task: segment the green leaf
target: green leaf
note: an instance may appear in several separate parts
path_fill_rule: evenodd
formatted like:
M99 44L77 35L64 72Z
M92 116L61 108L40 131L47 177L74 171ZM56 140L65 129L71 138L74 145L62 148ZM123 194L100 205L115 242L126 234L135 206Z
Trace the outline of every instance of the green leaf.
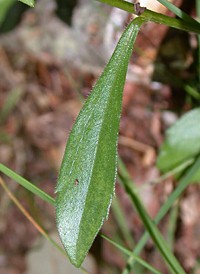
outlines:
M57 192L56 205L57 225L61 240L72 263L77 267L81 265L95 237L102 225L104 220L107 216L114 192L114 188L116 177L117 155L117 143L122 100L122 95L129 59L131 55L134 42L138 33L142 21L138 17L129 25L123 34L108 64L100 77L83 107L75 123L68 140L60 172L56 192Z
M35 3L35 1L33 0L19 0L19 1L24 3L31 7L34 7Z
M179 119L171 128L167 130L166 139L164 143L161 147L160 153L157 160L157 165L161 171L167 171L172 169L183 162L194 157L200 153L200 107L195 109L188 112Z
M13 4L16 0L0 0L0 24L2 23L6 16L7 12L9 9Z
M156 0L166 7L171 11L174 13L180 18L189 24L196 25L198 25L198 21L197 21L190 16L182 10L176 6L172 3L167 0Z

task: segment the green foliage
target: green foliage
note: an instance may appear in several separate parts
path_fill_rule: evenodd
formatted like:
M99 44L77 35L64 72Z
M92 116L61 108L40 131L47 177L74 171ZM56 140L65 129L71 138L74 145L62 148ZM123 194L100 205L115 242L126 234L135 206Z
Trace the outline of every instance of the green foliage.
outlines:
M161 274L162 274L162 273L154 268L148 264L143 260L139 257L134 255L133 252L128 251L128 250L123 248L123 247L113 241L108 237L102 234L101 233L102 238L106 239L107 241L111 243L119 249L123 251L123 253L128 255L139 263L146 268L152 272L150 273Z
M6 10L3 18L1 22L0 20L0 34L2 34L10 31L14 29L20 22L22 18L23 13L29 9L29 6L25 5L22 3L18 1L14 0L9 6ZM1 9L1 2L0 4L0 11Z
M185 13L181 11L176 7L176 9L174 8L175 6L171 4L170 7L171 10L179 15L182 19L173 18L153 11L148 9L145 9L145 10L140 16L144 21L149 22L149 21L169 26L170 27L182 30L187 31L198 33L200 33L200 23L195 20L192 18L188 19L189 17L187 14L185 17ZM97 0L100 2L105 3L112 6L117 7L121 9L130 13L135 13L135 8L134 4L123 0ZM169 1L162 0L162 4L166 6L166 2L168 2Z
M6 14L8 10L16 0L0 0L0 24L2 23L5 18Z
M19 1L24 3L25 4L26 4L31 7L34 7L35 3L35 1L33 0L19 0Z
M20 22L24 13L31 7L33 7L35 3L36 2L32 0L27 1L27 0L22 1L12 0L0 0L0 34L2 34L10 31L14 29ZM77 0L54 0L56 4L56 8L55 13L61 20L70 25L72 20L73 10L77 4Z
M107 216L114 192L117 166L117 144L121 110L123 90L129 60L136 37L143 22L151 21L164 24L178 29L200 33L200 24L176 7L164 0L159 0L182 19L172 18L146 9L141 12L141 16L133 21L124 32L109 62L84 105L75 123L68 140L60 172L56 190L57 194L56 201L51 197L11 170L0 164L0 171L5 174L42 199L56 207L57 225L61 240L70 260L75 266L80 267L94 239ZM193 158L193 163L186 172L175 189L161 208L154 222L150 218L136 193L132 187L133 183L130 179L124 167L120 165L119 177L139 214L148 233L145 233L132 253L126 249L104 236L102 236L130 256L127 266L123 273L128 273L136 260L155 273L159 272L137 257L150 235L156 246L172 271L178 274L185 273L177 260L167 245L155 224L161 220L191 182L200 178L199 166L200 162L200 125L199 121L200 113L200 107L187 113L174 125L167 132L166 140L161 148L157 163L161 171L169 171ZM120 8L132 13L136 12L133 4L122 0L98 0ZM1 0L0 23L4 20L5 14L15 0ZM4 121L14 104L11 97L5 105L1 114L1 121ZM19 0L30 6L34 6L34 0ZM121 225L125 237L130 238L128 231Z
M55 204L55 200L50 196L39 188L10 169L4 165L0 163L0 171L6 175L10 178L14 180L33 194L39 197L44 201L54 206ZM110 242L125 254L129 255L132 259L133 258L141 265L142 265L153 272L152 273L160 274L160 272L158 271L146 262L140 258L134 255L132 252L121 245L108 238L108 237L103 234L101 234L102 238L106 239ZM58 250L63 254L66 255L66 252L51 238L43 234L43 235L50 243L54 245L54 247ZM88 272L82 267L81 268L85 274L86 273ZM0 184L1 182L1 176L0 178Z
M187 188L195 176L198 174L200 165L200 156L198 156L194 163L186 172L179 181L177 185L177 187L170 195L166 201L162 206L159 211L154 221L157 224L161 221L175 202ZM146 231L143 236L142 236L137 244L134 248L133 252L135 255L139 255L141 251L144 247L149 237L148 233ZM119 167L120 171L119 175L121 180L123 184L128 184L132 181L131 180L127 171L124 165L123 165L121 161ZM123 272L123 274L128 274L133 267L134 265L134 261L132 257L130 257L126 266Z
M184 20L190 24L194 24L195 25L199 23L186 13L177 7L172 3L167 0L156 0L159 2L175 14L180 18Z
M91 94L87 100L78 117L69 137L59 176L57 188L56 210L58 230L62 241L72 263L79 268L104 220L108 214L114 191L114 186L116 177L117 157L117 143L122 100L122 95L129 59L132 52L133 44L138 33L140 24L138 20L134 20L128 27L123 34L118 44L114 53L100 78L97 82Z
M176 258L170 250L168 246L162 236L160 232L147 213L138 196L133 189L129 182L130 181L124 181L124 186L127 192L130 196L132 201L138 212L142 220L144 225L155 244L156 246L159 250L163 257L166 261L169 267L169 268L173 270L173 273L180 274L185 274L185 271L184 271L179 263Z
M45 192L38 188L33 184L13 171L2 164L0 162L0 170L1 172L14 180L22 186L31 192L35 195L39 197L43 200L51 204L52 205L54 205L54 199Z
M200 112L200 108L195 109L188 112L179 119L171 128L167 130L166 139L160 150L160 153L157 160L157 164L158 168L164 172L172 169L183 162L189 159L193 158L200 153Z

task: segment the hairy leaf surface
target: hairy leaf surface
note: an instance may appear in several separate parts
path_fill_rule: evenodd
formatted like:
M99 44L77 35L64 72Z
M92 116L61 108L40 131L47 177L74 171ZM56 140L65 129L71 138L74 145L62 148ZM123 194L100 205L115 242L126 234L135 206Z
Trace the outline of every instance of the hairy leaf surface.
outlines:
M117 160L117 143L122 101L122 96L129 59L131 55L134 42L136 38L141 23L136 18L135 24L131 23L124 32L108 64L101 75L79 114L68 140L60 172L56 191L57 193L56 205L57 225L60 237L71 261L75 266L79 267L82 263L95 237L102 225L104 220L107 216L114 192L114 187L116 178Z

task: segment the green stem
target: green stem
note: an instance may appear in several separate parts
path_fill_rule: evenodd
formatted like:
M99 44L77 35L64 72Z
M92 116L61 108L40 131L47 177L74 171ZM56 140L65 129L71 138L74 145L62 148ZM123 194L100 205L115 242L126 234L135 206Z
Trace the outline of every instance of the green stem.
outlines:
M0 164L0 170L1 172L9 177L14 180L22 186L28 190L32 193L39 197L43 200L54 206L55 206L55 199L30 182L25 179L13 171L2 164ZM151 270L155 273L160 274L160 272L155 269L148 264L144 261L138 257L133 254L132 256L132 252L121 245L110 239L109 240L110 244L111 243L126 254L133 258L139 263ZM108 240L108 237L105 235L101 233L101 237ZM51 241L48 235L45 235L46 239L48 236L48 240L55 245L52 240ZM59 246L60 251L66 255L64 250ZM84 272L87 273L89 272Z
M142 18L147 22L149 21L154 22L160 24L167 25L167 26L186 31L193 32L199 34L200 34L200 25L197 21L193 20L190 21L193 21L189 23L181 19L173 18L147 9L139 16ZM128 12L136 14L135 13L134 4L121 0L96 0L98 1L107 4L111 6L116 7Z
M174 205L170 212L169 217L167 233L167 241L170 248L172 251L174 248L175 234L177 226L178 215L179 211L179 199Z
M181 172L191 165L194 161L194 158L187 160L168 172L163 174L163 175L158 178L151 181L146 182L141 186L135 189L137 190L134 191L139 192L144 189L149 187L150 186L154 186L152 185L158 184L162 182L170 177L174 176Z
M0 163L0 171L18 183L25 188L30 191L34 194L41 198L43 200L49 203L54 206L55 205L55 201L53 198L43 191L35 186L35 185L31 183L4 165Z
M47 233L34 219L28 212L21 204L19 201L12 193L6 185L2 178L0 176L0 184L3 188L9 197L11 199L21 212L31 223L39 232L46 240L50 243L61 253L66 257L68 258L67 254L63 248L51 237L47 234ZM83 267L81 267L81 269L84 273L89 274L91 274Z
M196 173L199 169L200 163L200 154L196 159L193 165L190 167L182 178L177 185L177 187L168 198L164 205L161 208L156 217L154 221L157 225L160 222L174 203L188 186L190 184L191 180ZM135 255L139 255L139 254L145 245L149 237L149 233L145 232L136 246L133 251ZM120 179L122 175L122 181L128 180L130 183L130 178L128 173L122 163L121 161L120 164L120 170L121 174ZM134 260L130 256L130 258L126 267L122 273L124 274L128 274L131 270L134 264Z
M133 247L135 243L134 242L133 238L129 230L126 218L125 217L121 207L118 200L117 196L113 198L112 204L112 208L114 216L117 222L118 226L119 227L124 238L129 247Z
M165 260L172 271L177 274L186 274L179 262L178 262L176 258L170 250L160 232L154 223L149 216L140 200L138 196L132 188L129 181L124 181L123 184L126 191L129 195L134 205L138 212L140 217L142 220L144 225L152 239L154 243L159 250Z
M120 250L124 253L128 255L129 256L133 256L134 259L139 263L151 271L151 273L161 274L161 272L157 270L143 260L139 257L134 255L132 252L132 251L129 250L115 242L111 239L105 235L101 233L100 234L101 237L109 242Z
M163 5L169 10L173 12L175 14L180 18L186 22L194 24L198 23L198 22L186 13L173 4L167 0L156 0ZM198 1L200 0L196 0Z

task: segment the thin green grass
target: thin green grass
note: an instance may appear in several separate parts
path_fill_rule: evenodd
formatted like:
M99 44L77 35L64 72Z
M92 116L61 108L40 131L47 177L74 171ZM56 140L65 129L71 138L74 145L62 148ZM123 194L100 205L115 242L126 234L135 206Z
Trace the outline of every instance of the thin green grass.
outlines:
M0 164L0 170L1 172L17 182L18 183L25 188L35 195L39 197L46 202L54 206L55 205L55 201L54 198L49 195L34 185L30 182L11 170L4 165L2 164ZM132 259L132 257L139 263L143 266L152 271L152 273L161 274L161 273L143 260L137 256L135 255L129 250L118 243L110 239L108 241L114 245L125 254L131 257ZM55 243L48 239L48 235L44 237L46 238L56 247ZM108 240L108 237L105 235L101 234L101 235L103 238Z
M28 212L21 204L19 200L15 197L6 185L0 176L0 184L3 188L9 197L18 208L21 212L31 223L39 232L47 241L51 244L63 255L67 258L68 258L67 254L63 248L51 237L48 234L33 218ZM81 270L84 272L82 273L91 274L83 267L81 267Z
M1 172L9 177L28 190L34 194L39 197L43 200L54 206L55 204L55 200L49 195L37 187L33 184L29 182L29 181L25 179L21 176L16 173L4 165L0 163L0 170Z
M190 85L184 85L184 88L185 90L190 96L199 101L200 99L200 93L197 91L198 90ZM200 41L200 35L198 35L199 43ZM200 67L200 59L199 61L199 69ZM200 77L199 75L198 79ZM199 71L200 73L200 70Z
M198 171L200 166L200 156L198 156L193 164L182 177L179 181L177 185L177 187L168 198L167 200L161 208L156 217L154 221L157 225L159 223L162 218L163 218L174 203L181 195L185 189L190 185L191 180ZM141 251L145 245L149 237L149 235L146 231L138 243L133 251L135 255L139 255ZM122 176L122 180L131 180L125 168L121 162L120 165L120 179ZM128 261L126 268L124 269L122 273L124 274L128 274L132 268L134 264L134 261L131 257Z
M169 246L171 250L173 250L175 237L175 234L177 226L177 222L179 210L179 204L178 200L176 204L175 202L175 204L172 208L170 212L169 217L167 233L167 241Z
M119 177L131 199L139 214L148 232L141 238L133 253L118 243L115 242L104 235L100 235L121 250L130 257L126 268L123 272L124 274L129 272L135 262L139 262L153 273L161 273L138 257L138 255L144 246L149 236L150 235L172 272L178 274L184 274L185 272L169 248L158 229L147 213L136 192L133 188L132 180L130 179L126 169L122 164L120 167L120 172ZM156 0L159 2L177 15L180 19L172 18L153 12L149 10L145 10L141 17L146 21L151 21L164 24L173 27L189 31L193 31L200 33L199 23L187 14L166 0ZM155 223L158 223L165 215L189 184L191 179L199 168L200 164L200 156L199 156L181 179L177 187L169 197L165 204L161 208L155 219ZM46 193L37 187L2 164L0 164L0 171L17 182L25 188L32 192L35 195L54 206L56 201ZM123 215L119 208L117 202L113 207L120 227L126 241L130 241L132 246L133 244L132 238L130 232L125 224L125 221L120 221ZM176 226L176 222L178 214L178 208L176 207L171 211L169 227L169 240L171 248L173 247L174 237ZM125 1L115 0L111 1L107 0L98 1L116 6L133 13L134 11L134 5ZM16 102L16 98L14 102L8 98L10 100L9 104L5 104L4 108L1 114L0 122L4 121L12 109ZM200 81L200 35L198 35L198 41L199 45L198 50L198 71L199 83ZM192 96L199 100L199 94L196 90L186 87L187 92ZM196 0L197 14L200 18L200 1ZM29 0L20 0L33 6L34 2L35 1Z
M168 172L165 173L159 177L151 181L144 182L141 187L136 187L135 191L138 192L147 188L150 186L152 186L158 184L162 182L168 178L175 176L179 174L192 164L194 161L194 159L192 158L182 163L173 169Z
M167 0L156 0L163 5L169 10L171 11L181 19L183 20L189 24L196 25L198 24L198 22L186 13L172 3Z
M160 211L155 221L159 222L161 218L165 215L171 206L174 202L176 200L189 184L190 180L196 172L198 169L200 165L200 156L195 162L195 164L189 170L179 183L177 188L170 196L167 201L163 206ZM28 181L11 170L3 165L4 164L0 164L0 171L17 182L24 187L30 191L34 194L38 196L42 199L51 204L54 205L54 199L50 196L38 188ZM139 254L141 250L145 244L148 238L148 234L145 234L142 238L139 243L136 247L134 251L135 255ZM128 175L127 170L123 169L123 174L126 178L127 181ZM120 163L120 172L122 169L122 163ZM131 261L133 264L133 256L131 256ZM130 260L129 258L129 262L130 264ZM125 272L123 273L126 273L126 269Z
M198 22L191 18L192 22L188 23L188 22L178 18L174 18L152 11L148 9L147 9L139 16L146 22L154 22L156 23L165 25L170 27L189 32L200 33L200 25ZM119 8L130 13L135 13L134 6L134 4L121 0L96 0L98 1L106 4L111 6Z
M133 189L133 187L130 182L131 181L123 180L123 185L127 193L130 197L141 218L146 229L154 242L155 246L157 247L162 256L166 261L168 266L173 272L173 273L180 274L185 274L185 272L176 258L169 248L165 241L160 232L147 213L138 196Z
M127 220L126 219L119 204L119 202L117 196L113 198L112 206L112 210L115 218L117 222L117 224L122 234L125 241L131 249L135 245L134 241L129 229L128 228Z
M117 243L115 242L113 242L113 240L103 234L100 234L102 238L106 239L109 242L120 250L124 253L130 256L133 256L136 261L149 270L153 273L159 274L163 274L162 273L154 268L139 257L134 255L133 254L132 252L126 249Z

